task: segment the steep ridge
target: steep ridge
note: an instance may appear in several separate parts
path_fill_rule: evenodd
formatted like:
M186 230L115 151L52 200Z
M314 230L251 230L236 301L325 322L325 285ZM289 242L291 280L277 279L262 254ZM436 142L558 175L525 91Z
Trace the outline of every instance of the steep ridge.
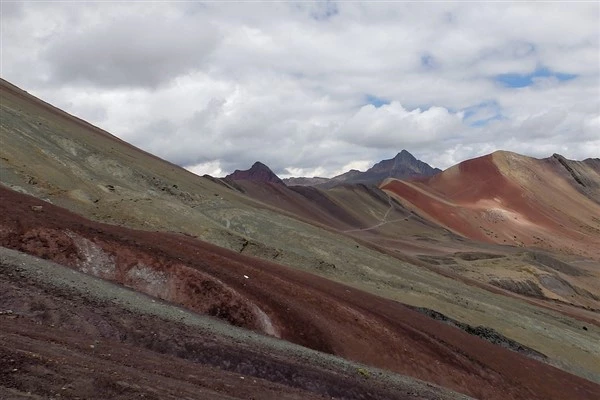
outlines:
M481 398L493 399L520 398L558 399L569 398L594 399L600 392L600 386L540 362L484 341L452 326L431 319L394 302L308 274L242 255L204 243L184 235L139 231L88 221L65 210L7 189L1 189L1 245L55 261L87 273L120 283L146 293L184 306L189 309L217 317L236 325L279 337L311 348L433 382Z
M596 158L594 159L590 158L583 161L577 161L569 160L558 154L554 154L553 156L545 160L548 164L567 180L572 183L576 189L593 200L600 204L600 159Z
M296 217L315 223L342 230L360 226L366 226L366 223L360 220L358 215L355 215L335 202L327 193L311 186L288 186L269 183L246 181L237 181L236 183L241 191L252 198L287 212Z

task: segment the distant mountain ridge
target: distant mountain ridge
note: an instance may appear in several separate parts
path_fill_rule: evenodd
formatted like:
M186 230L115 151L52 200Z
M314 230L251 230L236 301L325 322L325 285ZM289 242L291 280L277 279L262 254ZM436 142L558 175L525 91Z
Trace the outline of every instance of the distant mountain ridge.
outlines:
M226 176L225 179L236 180L246 180L251 181L272 183L286 185L268 166L258 161L253 164L251 168L247 170L235 170L233 173Z
M330 178L318 177L292 177L283 179L284 183L289 186L313 186L324 183L330 180Z
M323 188L330 188L342 184L356 184L360 183L377 185L387 178L404 179L411 178L430 177L442 171L440 169L432 167L428 164L415 158L411 153L406 150L402 150L393 158L380 161L364 172L356 170L351 170L342 174L329 179L325 178L288 178L283 180L284 184L291 185L315 186Z

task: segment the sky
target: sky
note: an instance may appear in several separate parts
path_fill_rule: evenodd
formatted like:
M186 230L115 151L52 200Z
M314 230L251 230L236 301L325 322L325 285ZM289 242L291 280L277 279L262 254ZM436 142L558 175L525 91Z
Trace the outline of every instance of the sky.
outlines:
M1 77L66 111L84 119L141 148L199 174L223 176L237 169L246 169L259 159L280 176L333 176L353 168L362 170L405 149L432 166L444 169L464 160L502 149L540 158L559 153L574 160L600 156L600 7L598 2L339 2L331 1L259 2L63 1L13 2L1 0Z

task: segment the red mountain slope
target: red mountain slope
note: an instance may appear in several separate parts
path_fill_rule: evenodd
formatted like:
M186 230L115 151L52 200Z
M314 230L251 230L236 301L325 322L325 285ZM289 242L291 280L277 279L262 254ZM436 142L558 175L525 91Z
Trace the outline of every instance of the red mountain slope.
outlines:
M431 178L417 182L407 182L389 179L381 185L383 189L414 209L446 227L464 236L489 242L540 247L600 259L600 204L594 200L595 187L600 181L600 175L592 168L578 167L579 178L565 171L564 165L555 157L541 160L506 152L498 152L463 162ZM584 189L578 180L588 182Z

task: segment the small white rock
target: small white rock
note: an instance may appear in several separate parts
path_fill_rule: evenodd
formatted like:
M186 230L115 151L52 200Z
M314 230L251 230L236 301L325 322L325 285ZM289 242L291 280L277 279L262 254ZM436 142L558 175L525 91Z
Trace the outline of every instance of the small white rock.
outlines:
M249 279L249 276L245 275L243 275L245 279Z

